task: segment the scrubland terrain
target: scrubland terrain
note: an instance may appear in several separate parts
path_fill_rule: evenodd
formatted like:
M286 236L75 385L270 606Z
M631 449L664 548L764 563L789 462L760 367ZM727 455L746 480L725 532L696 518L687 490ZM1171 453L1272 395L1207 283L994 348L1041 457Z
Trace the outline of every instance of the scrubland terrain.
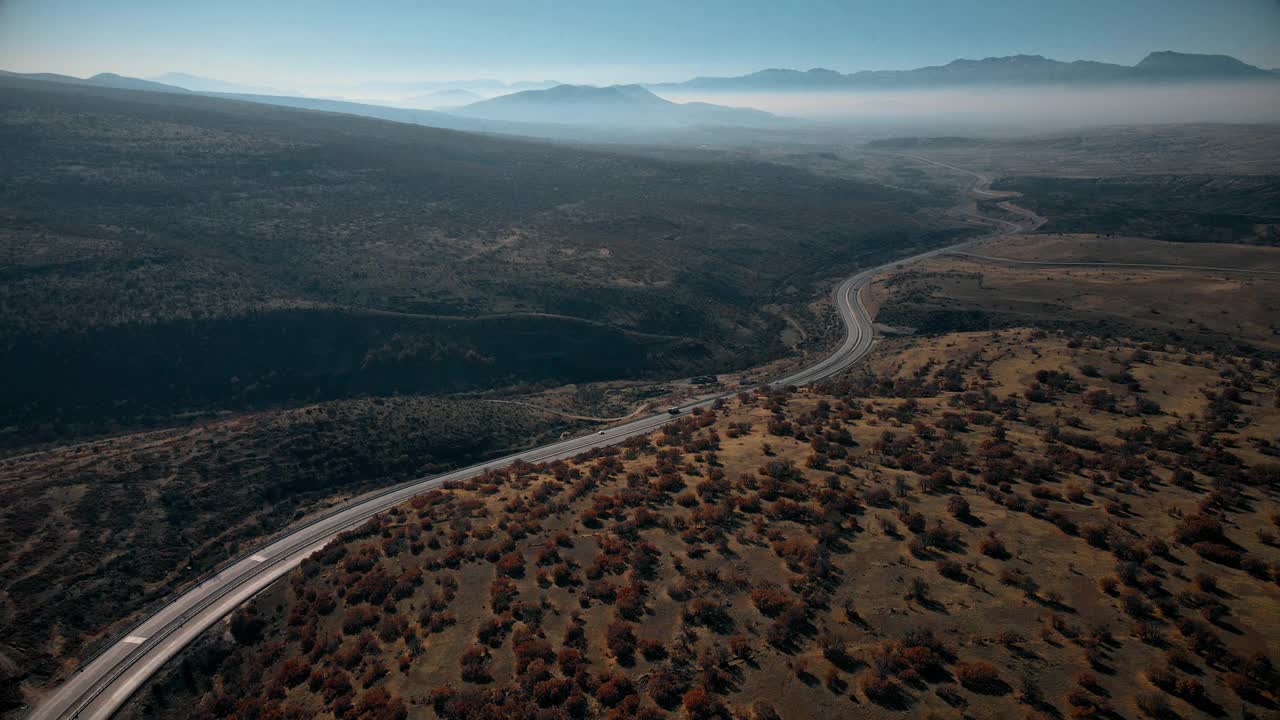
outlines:
M1090 235L1041 235L984 242L966 249L974 254L1022 260L1042 261L1180 264L1270 271L1260 273L1117 267L1061 267L1006 264L964 255L943 256L885 276L866 293L871 306L893 297L879 312L879 321L931 333L1031 325L1106 333L1197 348L1215 348L1243 354L1280 351L1280 259L1280 249L1245 245L1173 243L1121 237L1101 237Z
M148 716L445 717L809 717L931 715L942 717L1177 717L1262 715L1280 709L1280 682L1270 662L1277 636L1280 400L1272 319L1279 288L1263 274L1019 266L956 255L890 273L865 294L879 318L948 316L966 305L986 325L1034 324L1049 328L964 332L883 341L868 366L814 390L751 390L652 436L566 463L517 467L419 498L336 542L204 639L132 704L129 713ZM1269 270L1275 250L1261 247L1162 243L1134 238L1040 235L992 239L968 251L1023 260L1139 263L1155 259Z
M1054 175L1064 177L1089 178L1131 175L1273 175L1280 171L1280 148L1275 141L1277 129L1275 124L1170 124L1137 126L1113 126L1008 138L936 137L887 139L868 143L869 149L913 153L980 171L1001 175Z
M1023 206L1051 219L1042 229L1048 232L1082 232L1109 233L1177 241L1280 245L1280 175L1178 175L1123 176L1111 178L1011 177L992 184L994 189L1021 192Z
M1045 262L1087 262L1178 265L1230 268L1252 271L1280 272L1280 249L1227 243L1183 243L1122 236L1059 233L1029 235L1003 236L984 241L969 248L974 253L1018 260Z
M751 391L627 445L570 462L518 467L425 495L340 539L240 612L134 703L134 715L218 717L804 717L936 715L941 717L1233 715L1274 711L1278 679L1271 664L1280 596L1276 496L1280 382L1275 362L1083 336L1017 330L887 342L869 368L814 390Z
M127 624L134 614L224 560L236 557L285 525L351 495L483 459L548 438L573 424L520 407L427 398L379 398L325 403L281 412L242 415L191 427L136 434L33 453L0 461L0 658L6 679L18 678L34 685L67 671L99 640Z
M1161 125L1146 127L1112 127L1018 138L987 139L956 137L895 139L870 142L866 147L876 151L919 155L997 177L992 189L1022 193L1018 204L1049 219L1043 231L1073 233L1103 233L1196 242L1275 244L1280 241L1280 153L1276 125Z

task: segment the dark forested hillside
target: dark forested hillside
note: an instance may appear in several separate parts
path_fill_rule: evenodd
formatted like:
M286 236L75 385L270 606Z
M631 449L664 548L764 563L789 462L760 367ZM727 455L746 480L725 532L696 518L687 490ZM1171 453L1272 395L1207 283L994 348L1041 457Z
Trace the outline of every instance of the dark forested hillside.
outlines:
M1186 242L1241 242L1280 245L1280 175L1151 175L1108 178L1013 177L1000 180L992 187L1024 193L1023 204L1050 219L1045 231L1112 233Z
M452 390L526 381L551 382L690 372L777 356L782 320L758 307L808 301L831 274L936 240L918 196L764 163L653 160L547 144L201 97L0 79L0 368L23 380L3 390L0 445L43 439L166 418L179 411L300 402L367 392Z

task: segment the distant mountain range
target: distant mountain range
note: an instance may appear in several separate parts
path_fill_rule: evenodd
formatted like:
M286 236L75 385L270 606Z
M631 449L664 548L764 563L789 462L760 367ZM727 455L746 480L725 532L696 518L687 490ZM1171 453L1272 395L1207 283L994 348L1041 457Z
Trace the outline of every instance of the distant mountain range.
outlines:
M442 81L388 82L365 82L354 86L355 93L405 93L422 94L442 90L458 89L474 92L483 96L489 96L527 90L545 89L562 84L553 80L531 81L523 81L508 83L493 79L473 79L471 80Z
M51 73L14 73L0 70L0 74L59 83L88 85L121 89L180 93L186 93L191 92L184 88L143 79L123 76L112 73L101 73L85 79L70 76Z
M625 142L643 142L655 132L664 133L688 127L691 132L701 130L693 125L677 125L670 122L650 127L626 124L593 124L587 117L568 115L573 120L566 122L542 122L494 119L430 110L362 103L333 99L261 94L211 92L191 92L185 89L144 80L136 80L136 84L122 81L135 80L112 75L101 75L86 79L47 73L24 74L0 71L0 75L21 79L83 86L91 92L96 88L112 91L120 89L209 97L259 104L362 116L402 123L469 132L492 133L570 141ZM695 103L680 105L669 103L678 107L713 108L718 106ZM703 117L711 118L715 113L706 110ZM749 116L755 111L744 111Z
M747 91L760 92L832 90L894 90L983 85L1087 85L1167 82L1277 80L1280 76L1276 72L1255 67L1230 56L1194 54L1164 51L1151 53L1135 66L1088 61L1063 62L1036 55L1018 55L977 60L958 59L945 65L898 71L863 71L846 74L822 68L808 70L770 69L735 77L699 77L683 82L650 84L645 87L659 91Z
M456 107L484 100L484 96L466 89L452 88L404 99L400 104L417 107L430 108Z
M287 94L277 88L231 82L184 73L171 72L148 78L150 81L197 92L221 92L261 94L276 95Z
M785 127L793 121L758 110L699 102L675 103L653 92L765 92L902 90L951 87L1112 86L1191 82L1277 82L1280 72L1262 69L1224 55L1200 55L1165 51L1151 53L1134 67L1090 61L1061 62L1036 55L1020 55L972 60L959 59L945 65L902 71L864 71L847 74L819 68L809 70L771 69L736 77L701 77L678 83L606 86L562 85L547 81L508 84L494 80L406 83L365 83L359 88L422 93L397 103L403 107L287 95L262 88L172 72L148 80L104 73L84 79L49 73L0 73L44 81L131 90L203 94L244 101L360 115L443 128L569 138L579 137L572 128L596 127L611 132L644 128L661 131L706 126L729 126L747 129ZM509 93L475 101L496 91Z
M658 91L796 91L821 90L886 90L981 85L1079 85L1211 81L1272 81L1280 79L1280 69L1262 69L1229 56L1162 51L1151 53L1134 66L1084 60L1065 62L1034 55L1014 55L977 60L957 59L945 65L898 71L863 71L845 73L823 68L801 70L774 68L734 77L697 77L687 81L611 86L614 94L633 93L636 88ZM581 88L546 97L547 101L581 102L583 92L610 89L567 85L548 80L507 83L489 78L463 81L371 82L354 86L360 91L414 94L409 100L452 99L463 102L502 93L519 94L562 87ZM1 73L34 79L151 91L229 93L280 96L287 94L268 87L236 83L182 73L167 73L144 80L105 72L86 79L49 73ZM534 96L525 96L514 103L540 103ZM476 110L489 113L490 105Z
M618 85L603 87L576 85L560 85L550 89L523 91L478 102L450 110L452 114L489 120L568 124L654 127L658 126L729 125L748 127L774 126L784 120L767 112L746 108L736 108L706 103L676 103L663 99L640 85Z

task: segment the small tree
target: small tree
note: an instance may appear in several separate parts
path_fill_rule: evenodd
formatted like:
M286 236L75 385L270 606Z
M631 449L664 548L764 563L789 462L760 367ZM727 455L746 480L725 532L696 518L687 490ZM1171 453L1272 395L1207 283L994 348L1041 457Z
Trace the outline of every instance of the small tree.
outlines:
M637 641L631 624L623 621L614 621L609 624L606 631L606 644L610 651L619 662L625 665L633 662Z
M991 694L999 692L1003 685L999 677L998 671L991 663L980 660L964 661L956 663L953 670L958 681L965 687L975 692Z

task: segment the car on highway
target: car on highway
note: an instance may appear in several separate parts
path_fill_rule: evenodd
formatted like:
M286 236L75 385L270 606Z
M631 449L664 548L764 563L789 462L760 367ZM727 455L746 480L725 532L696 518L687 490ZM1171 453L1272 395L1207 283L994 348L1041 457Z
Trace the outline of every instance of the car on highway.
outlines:
M667 412L671 415L677 415L681 412L679 407L671 407Z

